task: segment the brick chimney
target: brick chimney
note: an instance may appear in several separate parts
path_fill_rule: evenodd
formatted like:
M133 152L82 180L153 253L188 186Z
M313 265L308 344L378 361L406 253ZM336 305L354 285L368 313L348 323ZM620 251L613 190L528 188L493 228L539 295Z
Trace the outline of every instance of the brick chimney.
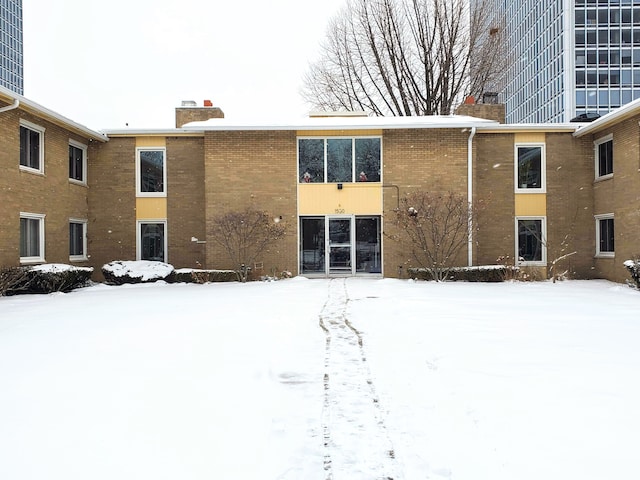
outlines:
M505 122L505 105L503 104L497 103L497 95L490 93L485 93L483 96L482 103L477 103L473 97L467 97L464 102L455 110L456 114L497 121L503 125Z
M176 128L180 128L186 124L195 121L205 121L212 118L224 118L224 113L219 107L213 107L211 100L204 100L203 106L198 106L196 102L191 100L183 100L180 107L175 108L176 122Z

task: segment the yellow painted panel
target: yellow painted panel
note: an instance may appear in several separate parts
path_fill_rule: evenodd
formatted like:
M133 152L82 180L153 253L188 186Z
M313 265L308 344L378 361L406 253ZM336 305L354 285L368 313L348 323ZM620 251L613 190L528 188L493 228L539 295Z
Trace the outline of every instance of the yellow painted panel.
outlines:
M136 219L167 219L167 200L164 196L160 198L136 198Z
M319 184L300 184L298 190L298 210L300 215L324 215L347 214L359 215L370 214L382 214L382 185L378 183L343 183L343 190L338 190L337 184Z
M166 137L162 136L146 136L140 137L136 137L136 147L166 147Z
M297 131L297 135L301 137L313 137L317 136L322 137L349 136L357 136L382 135L382 129L371 129L369 130L328 130L306 131Z
M515 216L546 216L546 194L515 194Z
M545 132L519 132L515 134L515 143L545 143Z

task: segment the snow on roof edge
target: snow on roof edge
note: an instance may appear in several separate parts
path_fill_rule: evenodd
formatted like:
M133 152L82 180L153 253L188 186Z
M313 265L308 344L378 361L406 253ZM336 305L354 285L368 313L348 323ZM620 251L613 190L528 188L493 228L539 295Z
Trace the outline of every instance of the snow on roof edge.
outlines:
M305 118L292 121L276 121L272 122L263 120L235 120L224 118L219 118L193 122L183 125L182 129L189 130L221 131L238 130L341 130L364 129L393 129L416 128L466 128L476 126L488 126L499 125L497 121L461 115L436 115L432 116L371 117L353 117L345 116Z

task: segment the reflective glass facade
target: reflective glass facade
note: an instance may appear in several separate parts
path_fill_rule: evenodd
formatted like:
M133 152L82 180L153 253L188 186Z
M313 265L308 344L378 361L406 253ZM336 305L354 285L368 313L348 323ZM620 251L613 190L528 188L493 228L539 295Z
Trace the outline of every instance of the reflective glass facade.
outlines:
M611 110L640 97L640 0L550 0L542 3L537 0L491 0L493 10L491 14L504 31L508 55L504 78L497 88L506 107L506 122L513 123L565 122L583 113L605 114ZM480 0L475 0L471 3L479 9Z
M0 85L20 94L24 94L23 77L23 31L22 0L0 0Z

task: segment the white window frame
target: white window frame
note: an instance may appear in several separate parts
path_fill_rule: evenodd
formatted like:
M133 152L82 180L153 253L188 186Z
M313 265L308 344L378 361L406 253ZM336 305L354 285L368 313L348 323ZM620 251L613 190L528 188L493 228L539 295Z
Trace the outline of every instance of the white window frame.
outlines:
M87 181L87 158L88 146L69 138L69 145L79 149L82 151L82 179L79 180L74 178L69 177L69 182L79 184L86 185Z
M614 249L615 247L615 218L613 213L594 215L595 220L595 224L596 236L595 234L596 242L595 246L596 250L596 258L615 258L615 250L611 252L607 251L600 251L600 220L608 220L610 219L614 221Z
M136 172L135 176L136 186L136 195L139 197L167 197L167 162L166 147L137 147L136 150L136 166L135 164ZM140 152L145 151L163 151L163 192L142 192L140 183L141 179L140 170L141 166L140 159Z
M529 266L547 266L547 220L546 216L515 216L515 253L516 265ZM521 261L519 254L519 220L541 220L541 234L542 238L540 240L542 245L541 260L539 261Z
M296 155L298 175L298 184L305 184L301 180L303 174L300 170L299 140L322 140L324 143L324 182L313 182L317 185L323 184L325 185L348 184L360 183L383 184L383 138L379 135L354 135L350 136L346 136L298 136L296 139ZM351 140L352 144L352 164L351 162L352 172L351 181L335 182L330 182L327 180L328 176L328 140ZM358 182L359 174L356 170L356 140L363 139L378 139L380 143L379 175L380 179L378 181L362 182Z
M613 134L610 134L603 137L599 138L594 141L594 166L595 180L599 181L608 179L613 177L613 172L603 175L599 175L599 148L601 144L611 141L613 142ZM613 147L612 150L613 153Z
M546 193L546 144L539 142L533 142L529 143L516 143L514 146L514 177L515 193L525 193L529 194ZM519 185L519 172L518 149L521 148L541 148L541 179L540 177L541 184L540 188L521 188Z
M168 230L167 221L166 217L161 219L141 219L137 220L136 227L136 259L139 261L143 259L141 257L142 249L141 228L142 224L164 224L164 258L163 262L168 264Z
M21 164L19 158L19 166L20 170L31 173L44 174L44 163L45 155L44 148L45 144L44 140L45 128L33 123L26 120L20 119L19 126L35 132L39 133L39 158L38 160L39 168L35 169L31 167L27 166Z
M84 261L88 260L87 247L87 227L88 221L85 219L69 218L69 224L81 224L82 226L83 254L84 255L73 255L69 254L69 260L73 262L74 261Z
M20 219L35 220L39 222L39 255L35 256L20 257L20 264L41 263L45 263L45 214L32 213L28 212L20 212ZM22 242L22 238L20 236L20 242Z

